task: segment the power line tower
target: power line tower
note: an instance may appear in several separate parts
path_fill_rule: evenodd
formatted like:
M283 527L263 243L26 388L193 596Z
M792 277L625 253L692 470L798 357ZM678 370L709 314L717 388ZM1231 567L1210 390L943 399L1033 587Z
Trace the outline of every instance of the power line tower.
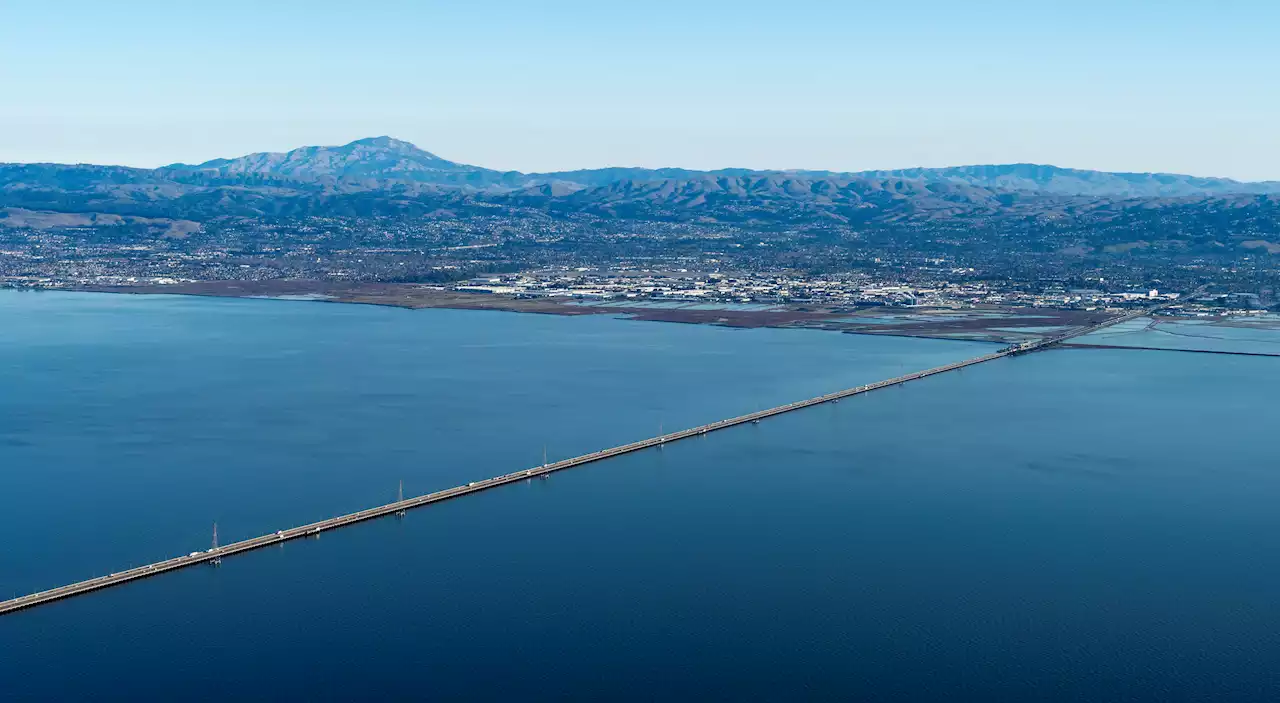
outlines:
M219 566L222 560L220 554L217 554L217 550L219 549L217 528L216 520L213 524L212 539L212 550L215 554L214 558L209 563L214 566Z

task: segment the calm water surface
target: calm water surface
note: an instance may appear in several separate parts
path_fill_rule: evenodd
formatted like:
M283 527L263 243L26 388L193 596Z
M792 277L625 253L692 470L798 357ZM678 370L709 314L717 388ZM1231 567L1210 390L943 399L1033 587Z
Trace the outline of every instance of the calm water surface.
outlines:
M1280 356L1280 321L1273 315L1243 317L1230 324L1216 324L1200 319L1139 318L1072 340L1070 344L1147 348L1192 351L1239 352Z
M0 618L0 698L219 699L632 699L1269 700L1280 694L1279 463L1273 428L1280 373L1273 359L1107 350L1063 350L1004 360L479 495L269 550ZM989 345L778 330L744 331L588 317L568 318L458 311L410 311L313 303L0 292L0 587L22 592L204 547L215 518L225 539L236 539L389 500L399 479L415 494L539 463L544 442L553 458L896 374L984 352Z

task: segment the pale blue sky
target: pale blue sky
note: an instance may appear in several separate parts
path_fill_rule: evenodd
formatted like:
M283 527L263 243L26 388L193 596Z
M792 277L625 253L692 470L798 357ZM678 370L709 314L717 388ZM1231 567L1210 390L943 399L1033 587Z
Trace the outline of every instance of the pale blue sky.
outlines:
M306 1L0 0L0 161L68 161L150 166L390 134L454 160L503 169L548 170L612 165L858 169L1025 161L1111 170L1169 171L1250 179L1280 179L1280 3L1275 0L882 1L672 0Z

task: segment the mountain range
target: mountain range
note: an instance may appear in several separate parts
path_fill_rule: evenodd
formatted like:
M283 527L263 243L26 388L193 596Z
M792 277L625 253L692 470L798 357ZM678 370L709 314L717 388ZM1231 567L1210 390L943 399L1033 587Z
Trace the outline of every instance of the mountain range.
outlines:
M1260 228L1264 234L1280 226L1280 182L1249 182L1171 174L1112 173L1027 164L991 165L854 172L733 169L704 171L676 168L611 168L545 173L501 171L449 161L406 142L385 136L358 140L342 146L317 146L151 169L110 166L46 164L0 164L0 208L205 222L226 218L333 216L376 216L462 218L508 212L524 217L630 219L775 227L786 225L896 226L906 223L948 223L959 227L988 226L993 222L1036 222L1049 226L1122 221L1157 211L1199 226ZM0 211L0 226L33 218L4 218Z
M406 142L385 136L358 140L342 146L330 147L310 146L283 153L256 153L232 159L218 159L195 165L174 164L157 171L158 175L181 179L196 174L220 180L234 180L250 175L290 181L355 185L430 184L493 190L517 189L540 185L559 185L567 189L581 189L621 182L671 181L704 178L760 176L815 180L832 179L902 180L969 185L994 190L1108 197L1172 197L1240 193L1280 193L1280 181L1252 182L1159 173L1116 173L1031 164L988 165L847 172L800 170L762 170L733 168L705 171L677 168L646 169L621 167L529 174L513 171L498 171L446 160Z

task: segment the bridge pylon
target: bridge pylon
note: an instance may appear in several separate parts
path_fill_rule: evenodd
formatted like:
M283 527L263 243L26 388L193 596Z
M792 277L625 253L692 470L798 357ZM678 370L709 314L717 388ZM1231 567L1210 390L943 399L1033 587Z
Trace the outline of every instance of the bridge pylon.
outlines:
M216 553L219 547L218 542L217 525L216 520L213 524L212 533L212 544L211 551L215 553L214 558L209 563L214 566L218 566L222 563L221 556Z

